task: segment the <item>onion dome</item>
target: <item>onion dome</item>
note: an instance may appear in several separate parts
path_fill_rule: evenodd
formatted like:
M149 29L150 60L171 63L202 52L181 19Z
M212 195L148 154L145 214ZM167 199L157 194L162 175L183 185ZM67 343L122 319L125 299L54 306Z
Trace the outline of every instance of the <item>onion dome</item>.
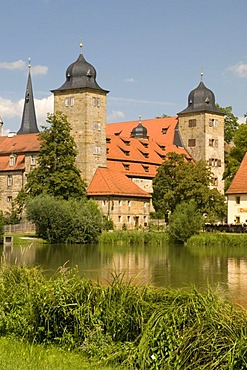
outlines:
M203 81L200 81L199 85L194 89L191 91L188 97L188 104L187 108L177 114L200 112L210 112L220 114L224 114L216 107L215 102L215 96L213 92L204 85Z
M66 80L64 84L59 88L52 91L56 91L72 89L82 89L87 88L105 92L108 93L108 91L103 89L97 84L96 79L96 71L94 67L89 63L85 59L81 51L79 56L76 61L69 66L66 71ZM80 44L81 49L83 44Z
M148 138L147 134L147 130L142 124L141 120L141 116L139 116L139 122L137 127L133 128L133 130L131 132L131 137L134 138L142 138L146 139Z

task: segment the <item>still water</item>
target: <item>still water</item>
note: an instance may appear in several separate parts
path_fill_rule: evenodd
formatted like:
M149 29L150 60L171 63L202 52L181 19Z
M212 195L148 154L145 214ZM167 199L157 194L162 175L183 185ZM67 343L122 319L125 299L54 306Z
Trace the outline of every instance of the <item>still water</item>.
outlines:
M80 274L88 278L105 283L111 281L114 274L123 274L123 279L128 280L132 279L134 284L148 284L161 287L189 288L193 286L202 289L210 286L217 289L224 294L247 307L247 247L193 247L166 245L153 247L149 246L126 246L72 245L41 245L32 241L28 247L16 246L1 251L1 264L20 264L30 266L41 266L48 275L54 273L59 267L64 265L70 268L77 266Z

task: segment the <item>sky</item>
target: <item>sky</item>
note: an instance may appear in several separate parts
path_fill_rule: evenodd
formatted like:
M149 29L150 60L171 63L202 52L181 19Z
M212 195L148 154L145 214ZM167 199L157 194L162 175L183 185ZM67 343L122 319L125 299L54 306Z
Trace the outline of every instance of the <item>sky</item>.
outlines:
M107 123L118 122L142 119L149 119L165 114L173 116L188 106L188 93L199 84L202 71L204 84L215 93L216 101L221 107L232 106L234 115L242 122L247 109L247 28L246 24L247 0L92 0L1 0L0 39L0 116L4 124L4 133L18 130L21 122L27 78L29 58L31 58L31 71L37 118L39 126L45 125L47 113L53 110L53 97L50 91L59 87L64 83L66 68L78 58L80 51L79 44L83 43L82 51L86 60L96 68L98 84L104 89L109 90L107 101Z

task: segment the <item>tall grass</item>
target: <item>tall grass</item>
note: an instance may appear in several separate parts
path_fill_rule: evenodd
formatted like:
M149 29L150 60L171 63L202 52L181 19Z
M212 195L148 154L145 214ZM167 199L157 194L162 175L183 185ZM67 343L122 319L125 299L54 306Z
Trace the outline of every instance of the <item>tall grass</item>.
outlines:
M247 234L238 234L216 233L202 233L199 235L195 235L190 238L187 242L187 246L198 246L196 247L205 246L219 246L223 247L228 246L247 246Z
M139 244L144 245L144 244L155 245L159 245L165 242L168 242L169 240L168 234L164 232L157 232L149 231L151 232L137 231L136 230L130 231L126 231L118 230L111 232L104 232L100 235L99 240L99 244L108 244L108 245L112 244L117 245L115 244L125 245L123 244L131 245L135 245Z
M146 286L137 287L131 283L124 283L121 275L115 275L111 284L104 286L86 279L81 279L76 271L68 271L64 266L52 277L47 280L39 269L29 269L15 266L3 268L0 274L0 336L12 335L18 338L23 338L31 343L55 344L66 349L75 350L101 362L123 364L135 369L170 369L174 370L201 369L247 369L247 363L247 312L240 307L236 308L228 302L224 301L215 293L209 290L203 293L193 289L189 291L166 289L157 289Z

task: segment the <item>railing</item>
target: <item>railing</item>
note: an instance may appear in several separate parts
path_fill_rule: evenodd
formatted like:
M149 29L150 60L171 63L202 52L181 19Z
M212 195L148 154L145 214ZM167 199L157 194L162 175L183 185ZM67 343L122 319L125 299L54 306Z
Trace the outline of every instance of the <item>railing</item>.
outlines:
M36 230L35 226L33 223L27 222L22 222L19 224L9 225L5 225L4 227L4 231L7 233L18 233L35 232Z

